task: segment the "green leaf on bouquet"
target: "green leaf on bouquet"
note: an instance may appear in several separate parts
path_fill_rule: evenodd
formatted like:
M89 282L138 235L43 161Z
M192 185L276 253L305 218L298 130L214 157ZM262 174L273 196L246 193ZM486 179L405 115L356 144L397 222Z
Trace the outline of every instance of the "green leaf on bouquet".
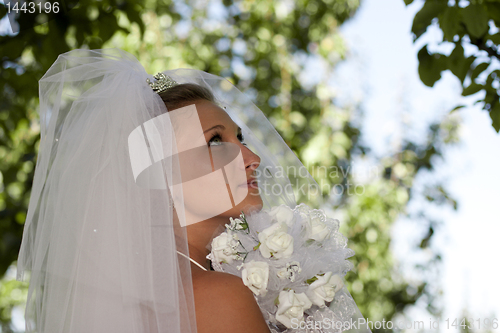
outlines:
M305 282L310 285L311 284L319 279L317 278L319 277L315 276L311 278L306 280Z
M239 224L242 226L242 230L249 230L249 226L247 221L246 218L246 217L243 211L242 211L240 215L240 217L243 222L243 223Z
M247 220L246 222L246 217L243 211L241 211L240 217L246 224Z
M258 248L259 250L259 248L261 244L260 242L255 246L254 245L253 249L255 252Z
M306 246L308 246L312 245L315 241L314 239L308 239L305 243Z

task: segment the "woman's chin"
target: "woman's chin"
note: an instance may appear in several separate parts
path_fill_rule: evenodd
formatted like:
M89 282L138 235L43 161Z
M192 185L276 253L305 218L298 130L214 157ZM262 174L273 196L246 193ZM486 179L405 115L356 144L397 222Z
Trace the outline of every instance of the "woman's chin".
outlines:
M242 212L246 215L259 212L263 209L263 202L260 195L255 196L250 194L242 202L232 209L228 211L224 214L230 216L237 219Z
M248 200L248 201L252 201L247 203L242 210L245 215L249 215L251 214L260 212L263 208L263 202L259 195L258 197L253 197L252 200Z
M247 206L242 210L245 215L249 215L255 213L257 213L261 211L263 207L263 204L261 200L260 204L251 205Z

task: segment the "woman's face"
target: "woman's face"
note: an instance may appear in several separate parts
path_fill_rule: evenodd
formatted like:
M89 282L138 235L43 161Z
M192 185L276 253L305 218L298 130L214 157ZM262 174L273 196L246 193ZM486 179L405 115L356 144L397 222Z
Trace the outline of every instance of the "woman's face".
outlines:
M260 158L246 147L241 130L223 109L211 102L203 100L195 103L196 111L190 106L179 109L181 116L177 116L176 136L179 152L185 151L188 153L179 153L179 160L183 183L183 193L187 224L192 224L215 216L224 217L238 217L242 211L246 213L262 209L262 202L254 172L260 163ZM195 145L196 149L185 149ZM197 123L199 118L200 129ZM172 110L171 114L178 110Z

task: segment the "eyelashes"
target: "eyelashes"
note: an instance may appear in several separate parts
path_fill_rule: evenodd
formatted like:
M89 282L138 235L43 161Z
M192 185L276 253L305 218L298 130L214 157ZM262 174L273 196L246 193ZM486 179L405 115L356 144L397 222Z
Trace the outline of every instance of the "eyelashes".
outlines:
M244 142L244 138L242 133L239 133L237 136L238 139L242 145L246 146L248 145Z
M217 146L222 144L222 138L220 134L221 133L215 133L212 137L208 142L208 146Z
M208 142L208 146L216 146L220 145L224 142L222 138L222 136L220 132L215 132ZM242 134L240 132L237 136L238 139L242 145L246 146L248 145L244 142L244 138Z

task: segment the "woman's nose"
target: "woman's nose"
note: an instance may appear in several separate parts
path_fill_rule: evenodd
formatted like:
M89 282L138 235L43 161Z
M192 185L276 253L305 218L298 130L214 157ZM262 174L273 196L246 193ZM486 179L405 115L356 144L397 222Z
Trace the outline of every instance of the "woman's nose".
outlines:
M242 148L242 152L245 166L247 170L249 169L252 171L256 169L257 169L260 164L261 160L259 156L252 152L248 147L244 146Z

